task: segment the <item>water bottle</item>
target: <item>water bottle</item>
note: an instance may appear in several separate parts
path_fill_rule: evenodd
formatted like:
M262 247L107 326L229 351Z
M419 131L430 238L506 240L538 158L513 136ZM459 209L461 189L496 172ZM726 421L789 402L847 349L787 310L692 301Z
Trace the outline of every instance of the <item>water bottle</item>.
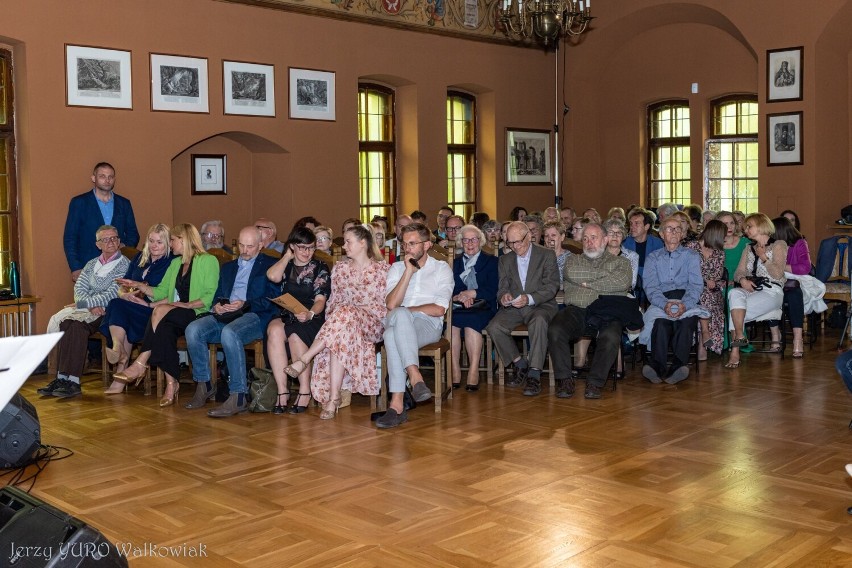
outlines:
M11 291L15 298L21 298L20 279L18 268L16 262L10 262L9 275L10 287Z

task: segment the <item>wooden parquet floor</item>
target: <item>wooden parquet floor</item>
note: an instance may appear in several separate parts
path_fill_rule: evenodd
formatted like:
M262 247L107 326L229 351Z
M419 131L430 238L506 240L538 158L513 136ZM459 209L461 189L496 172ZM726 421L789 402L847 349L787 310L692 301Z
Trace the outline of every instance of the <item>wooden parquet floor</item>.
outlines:
M83 397L64 401L35 394L49 377L32 377L22 391L39 411L44 443L73 449L73 457L48 464L31 493L99 528L113 543L202 546L207 557L169 556L130 558L130 566L367 567L625 567L852 566L852 483L842 468L852 460L852 399L833 368L837 335L834 331L801 360L749 353L740 369L728 372L715 357L679 386L653 385L642 379L638 368L601 400L557 400L547 386L540 397L523 397L519 391L488 384L476 394L458 390L439 416L428 403L411 412L409 422L394 431L379 431L371 424L367 399L359 397L333 421L319 421L317 408L301 415L248 414L218 421L180 406L161 409L140 391L113 397L102 396L99 375L86 376Z

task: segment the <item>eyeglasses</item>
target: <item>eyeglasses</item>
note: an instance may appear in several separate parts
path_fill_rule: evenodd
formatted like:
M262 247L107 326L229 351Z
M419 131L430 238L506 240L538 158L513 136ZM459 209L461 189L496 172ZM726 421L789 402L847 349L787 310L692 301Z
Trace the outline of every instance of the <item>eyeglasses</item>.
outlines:
M385 234L383 233L378 232L374 234L374 240L379 241L384 241L385 239Z
M583 226L573 226L571 230L572 232L577 231L581 231L583 230Z
M455 232L462 228L460 227L462 226L446 226L446 230L447 232L451 231Z
M214 240L218 240L223 238L225 236L222 234L214 233L210 232L207 232L202 234L202 236L208 238L206 239Z
M620 231L608 231L607 234L607 236L614 237L620 237L624 235L624 233Z
M669 226L671 227L666 227L663 229L665 232L676 233L682 233L682 228L680 227L675 227Z
M296 243L295 248L301 252L312 252L316 250L316 246L312 245L297 244Z
M272 230L272 227L268 226L255 225L255 228L259 230Z
M409 249L414 248L418 245L430 241L404 241L403 244L403 248L405 249Z
M507 245L511 248L513 248L522 243L528 238L530 234L531 233L527 232L522 239L514 241L507 241Z
M116 242L120 242L120 238L116 236L111 236L113 237L105 237L97 240L101 243L103 244L107 244Z
M329 237L325 236L321 236L321 237L316 238L317 242L323 242L332 240Z
M463 244L474 244L479 242L480 241L479 237L474 237L470 238L462 238L461 240Z

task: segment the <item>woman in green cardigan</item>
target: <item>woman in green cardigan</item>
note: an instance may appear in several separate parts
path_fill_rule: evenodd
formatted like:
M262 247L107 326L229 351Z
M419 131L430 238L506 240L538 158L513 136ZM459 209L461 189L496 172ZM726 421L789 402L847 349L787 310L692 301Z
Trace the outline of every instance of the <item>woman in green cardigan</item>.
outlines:
M160 403L161 408L175 403L178 395L179 359L177 349L177 341L189 324L199 315L208 313L213 302L219 275L219 263L216 257L205 252L198 230L192 224L178 224L172 230L170 241L171 250L176 257L171 263L159 285L154 287L132 280L118 279L119 284L131 289L137 289L151 300L150 305L154 310L147 326L140 354L124 372L114 374L114 380L125 382L139 382L151 363L163 370L168 383Z

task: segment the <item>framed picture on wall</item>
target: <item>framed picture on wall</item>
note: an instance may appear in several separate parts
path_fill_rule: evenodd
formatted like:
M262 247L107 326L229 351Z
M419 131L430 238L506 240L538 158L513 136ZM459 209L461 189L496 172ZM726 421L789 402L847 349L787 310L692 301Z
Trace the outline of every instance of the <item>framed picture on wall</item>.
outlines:
M205 113L209 113L208 96L208 71L206 58L200 58L150 53L150 60L152 93L151 98L151 108L155 111L165 111Z
M326 71L292 68L289 69L289 115L291 119L302 119L332 121L336 121L335 92L335 73Z
M234 115L242 115L275 117L274 66L262 64L230 61L223 61L224 113Z
M795 101L803 99L803 46L798 47L772 50L767 50L767 102Z
M547 185L552 183L551 138L550 130L539 130L512 128L506 128L505 140L506 144L506 185Z
M71 106L80 106L125 109L132 109L131 74L131 52L129 51L66 44L66 105Z
M191 154L192 169L191 180L192 195L222 195L226 194L226 155L198 154Z
M798 165L803 165L802 142L803 144L802 121L803 113L801 112L770 114L767 115L767 166Z

